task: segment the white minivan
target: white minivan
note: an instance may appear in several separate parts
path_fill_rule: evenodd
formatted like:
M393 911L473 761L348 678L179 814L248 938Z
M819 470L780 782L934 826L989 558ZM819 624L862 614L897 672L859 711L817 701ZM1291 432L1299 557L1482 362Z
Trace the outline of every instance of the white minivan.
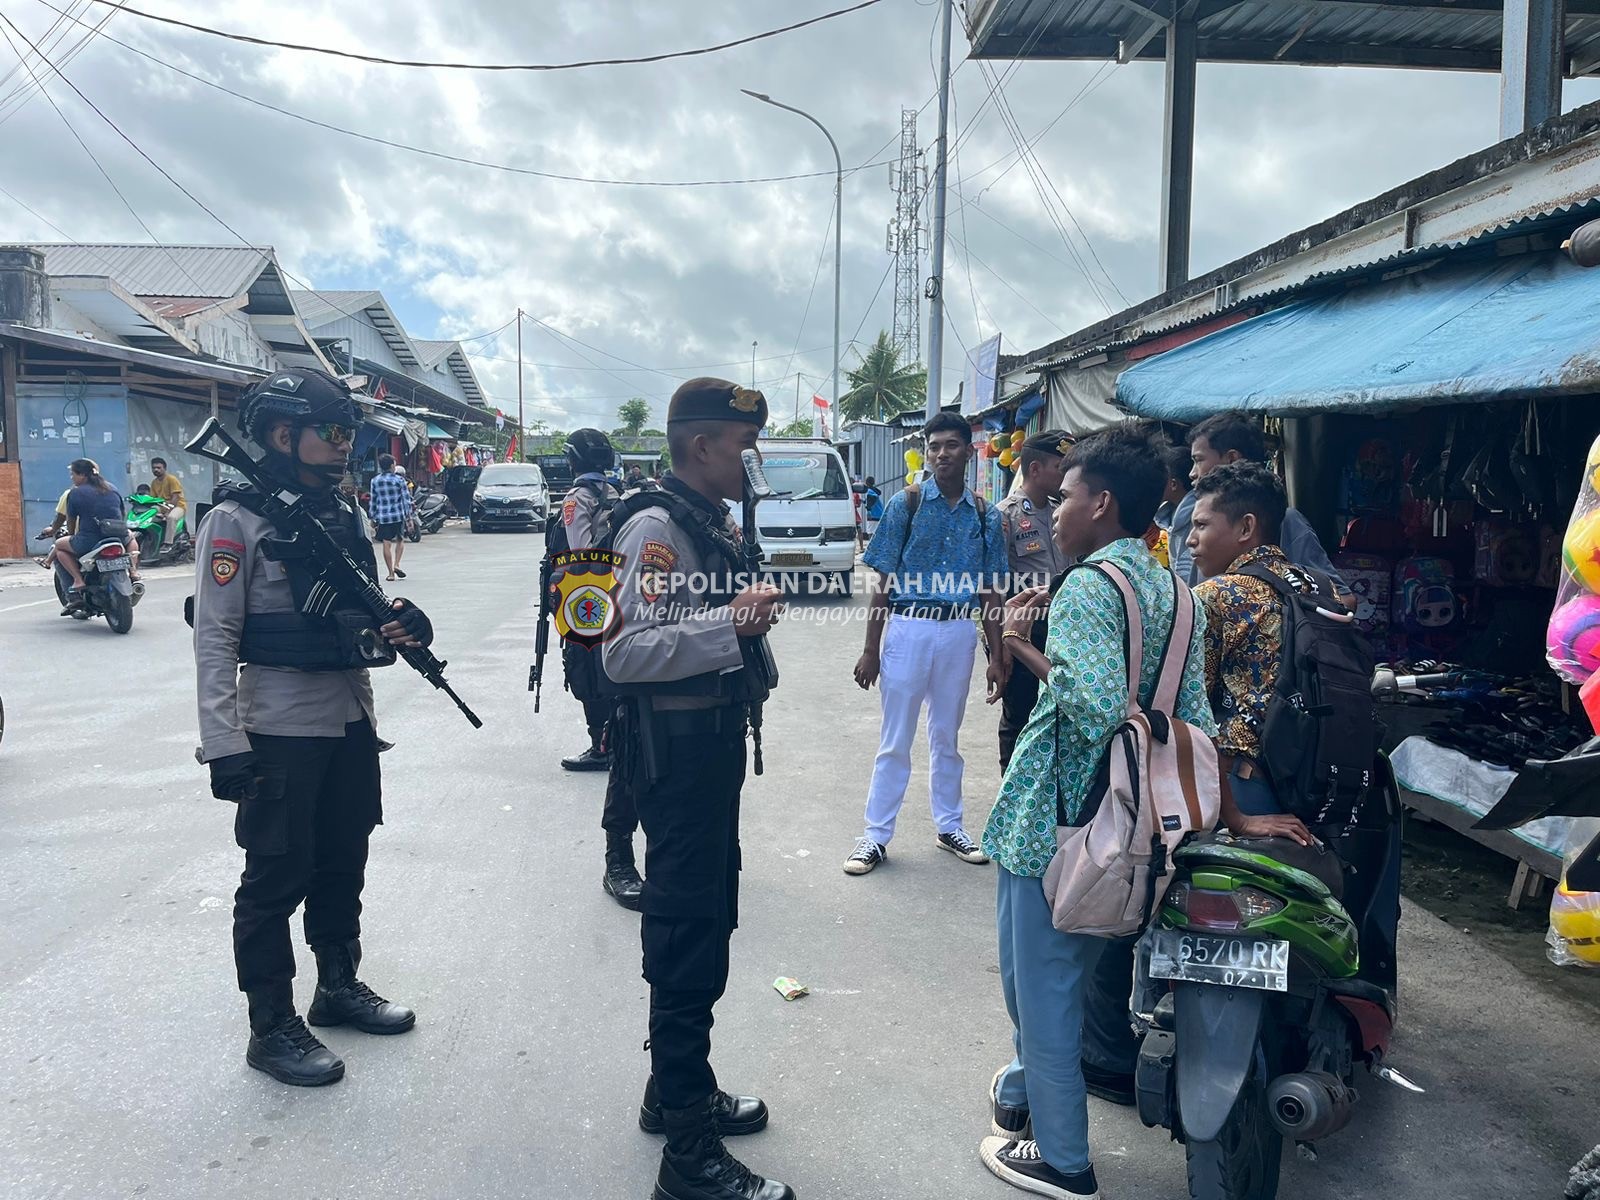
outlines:
M775 573L829 577L829 591L852 592L857 540L854 501L843 458L832 445L821 439L775 439L759 441L766 476L776 495L759 503L756 514L766 569ZM733 504L735 521L742 521L741 505Z

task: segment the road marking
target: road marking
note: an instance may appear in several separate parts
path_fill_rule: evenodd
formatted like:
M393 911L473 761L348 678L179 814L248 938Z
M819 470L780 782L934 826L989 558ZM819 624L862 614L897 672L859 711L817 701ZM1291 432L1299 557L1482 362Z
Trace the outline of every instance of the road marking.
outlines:
M19 604L4 608L0 608L0 613L5 613L45 604L59 604L59 600L53 596L46 599Z

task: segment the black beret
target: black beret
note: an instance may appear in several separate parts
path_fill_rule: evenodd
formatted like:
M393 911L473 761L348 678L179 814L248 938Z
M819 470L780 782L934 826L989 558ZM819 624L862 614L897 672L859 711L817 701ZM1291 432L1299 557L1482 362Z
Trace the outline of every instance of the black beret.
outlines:
M763 427L768 420L768 405L762 392L744 388L727 380L702 376L679 385L668 404L667 423L694 421L740 421Z
M1076 441L1074 436L1062 430L1046 430L1032 436L1023 443L1023 449L1059 457L1063 457Z

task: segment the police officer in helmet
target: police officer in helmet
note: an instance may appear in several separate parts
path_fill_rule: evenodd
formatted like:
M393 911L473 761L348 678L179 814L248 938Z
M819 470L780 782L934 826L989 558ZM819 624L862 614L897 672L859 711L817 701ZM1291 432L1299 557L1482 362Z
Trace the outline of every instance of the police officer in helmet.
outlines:
M304 902L304 931L317 963L317 987L307 1015L313 1026L347 1025L375 1035L401 1033L414 1027L413 1011L381 998L359 979L361 895L370 834L383 815L373 699L367 666L394 662L394 646L427 645L433 634L426 616L410 602L396 599L394 619L375 630L365 610L326 600L296 542L261 514L260 495L247 485L223 484L199 530L193 615L202 759L209 767L213 795L236 803L235 839L245 853L245 869L235 897L233 935L238 984L247 997L250 1031L247 1064L291 1085L316 1086L341 1079L345 1065L312 1034L295 1010L290 917ZM375 580L376 562L356 509L338 490L361 414L345 384L319 369L288 369L271 375L240 398L240 428L265 451L264 469L285 492L304 497L312 513Z
M563 647L563 663L567 688L583 704L590 744L582 753L561 760L562 768L572 771L609 770L602 820L606 841L603 889L624 908L638 910L644 884L637 871L633 839L639 823L631 790L623 785L607 750L607 729L613 701L603 693L598 652L570 643ZM587 427L567 435L566 455L575 479L564 501L560 526L548 541L547 553L596 547L608 517L620 494L608 478L618 460L611 442L602 431Z
M614 744L623 778L632 785L647 843L641 926L644 976L650 986L649 1031L652 1072L640 1112L641 1128L667 1136L653 1200L793 1200L793 1189L753 1174L727 1152L722 1138L763 1129L769 1113L762 1100L723 1093L709 1062L713 1007L728 981L730 936L737 923L739 802L746 769L746 733L752 705L764 700L768 684L750 654L781 611L778 590L767 584L740 585L739 536L724 502L743 496L742 450L754 448L768 414L764 397L724 380L701 378L680 385L669 404L667 430L673 467L658 489L629 493L611 515L620 525L613 548L624 560L618 594L621 629L603 648L604 672L625 698L614 719L622 726Z

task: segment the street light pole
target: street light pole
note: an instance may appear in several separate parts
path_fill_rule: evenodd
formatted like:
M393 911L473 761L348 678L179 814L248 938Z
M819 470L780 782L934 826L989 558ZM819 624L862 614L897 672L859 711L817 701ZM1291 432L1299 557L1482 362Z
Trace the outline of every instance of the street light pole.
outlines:
M931 273L927 288L930 305L929 314L926 417L931 421L941 410L942 362L944 311L942 280L944 257L948 155L948 125L951 66L951 32L953 0L943 0L941 69L939 75L938 134L934 186L931 246Z
M814 124L827 138L836 160L835 214L834 219L835 241L833 355L832 364L832 432L834 441L839 437L839 419L840 307L842 260L842 161L837 144L825 126L809 113L774 100L770 96L742 88L743 93L757 100L798 115ZM948 51L948 17L946 43Z
M525 432L523 418L523 369L522 346L522 326L523 310L519 307L516 314L518 376L517 381L518 409L518 428L517 443L519 460L526 461Z

